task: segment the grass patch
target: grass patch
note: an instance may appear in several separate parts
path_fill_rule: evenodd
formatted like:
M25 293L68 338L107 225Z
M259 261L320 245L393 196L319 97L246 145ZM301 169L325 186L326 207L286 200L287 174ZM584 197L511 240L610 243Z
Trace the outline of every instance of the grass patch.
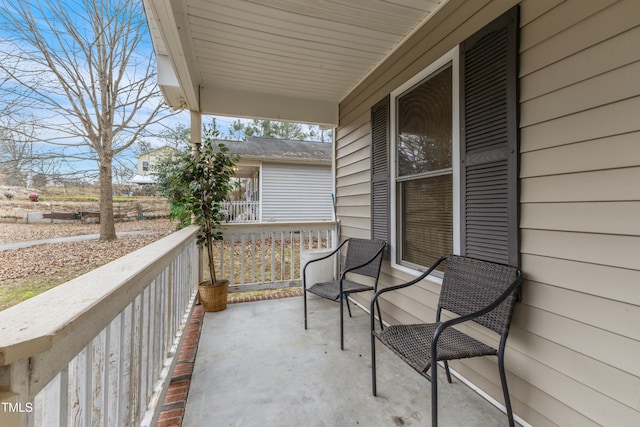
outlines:
M53 202L71 201L76 202L100 202L100 195L41 195L39 199L40 201ZM158 198L151 196L114 196L113 199L114 202L136 202L134 201L146 202L158 200Z
M54 278L44 278L40 280L22 280L16 283L0 284L0 310L3 310L19 303L27 300L35 296L59 285L61 283Z
M30 277L19 279L0 282L0 311L27 300L35 296L73 279L98 267L96 266L77 266L69 268L59 269L48 275L44 275L40 277Z
M42 195L39 197L39 201L55 202L56 201L77 201L96 202L100 200L100 196L88 195Z

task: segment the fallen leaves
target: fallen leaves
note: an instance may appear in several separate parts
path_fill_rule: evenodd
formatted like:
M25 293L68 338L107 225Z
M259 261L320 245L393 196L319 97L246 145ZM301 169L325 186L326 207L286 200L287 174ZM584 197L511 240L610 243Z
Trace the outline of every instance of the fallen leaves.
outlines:
M68 243L45 244L14 250L0 251L0 294L2 289L19 288L29 289L42 288L42 283L47 282L46 289L56 286L147 245L175 231L175 225L167 220L154 220L117 224L117 231L146 231L150 234L124 236L113 242L101 242L94 240ZM20 236L29 236L28 240L84 234L97 234L97 225L87 229L87 225L61 224L2 224L0 235L0 242L12 239L11 233L20 233ZM0 310L23 300L21 298L15 301L0 301ZM15 239L7 241L20 241L16 234Z
M42 223L2 223L0 226L0 244L14 242L47 239L57 237L73 236L95 234L99 234L99 224L67 223L52 224ZM163 233L170 232L175 230L175 225L167 220L147 220L143 221L138 221L120 222L115 224L117 232L130 231L147 231Z

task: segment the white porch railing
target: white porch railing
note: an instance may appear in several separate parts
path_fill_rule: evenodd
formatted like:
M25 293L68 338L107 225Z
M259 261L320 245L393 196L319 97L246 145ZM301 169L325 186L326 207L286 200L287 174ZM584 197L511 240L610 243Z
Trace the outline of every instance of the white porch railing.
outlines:
M222 210L226 212L230 223L254 223L260 221L260 201L227 201L221 203Z
M177 359L176 351L191 310L199 277L199 251L195 243L196 227L189 227L0 313L0 426L87 426L92 425L115 426L151 425L157 417L158 407L165 395L170 372Z
M334 247L336 222L295 222L291 223L224 224L224 242L217 242L216 252L219 256L215 266L220 277L230 279L231 291L253 290L267 288L295 286L300 285L300 251Z
M201 275L200 252L195 243L197 227L189 227L0 313L0 426L86 426L93 425L116 426L152 425L156 419L168 385L169 375L176 362L178 347L194 301L198 281ZM222 266L217 265L222 277L230 278L236 290L299 285L301 251L334 247L336 239L335 222L303 222L299 223L226 224L224 232L225 240L219 243Z

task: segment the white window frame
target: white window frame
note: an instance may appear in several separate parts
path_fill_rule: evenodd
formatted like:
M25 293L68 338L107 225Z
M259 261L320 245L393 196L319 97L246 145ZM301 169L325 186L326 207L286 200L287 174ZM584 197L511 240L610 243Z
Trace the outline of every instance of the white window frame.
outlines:
M390 183L390 201L391 267L413 275L418 275L420 271L401 264L397 257L398 240L397 229L398 216L397 211L397 193L396 195L398 168L396 155L397 145L397 99L447 64L451 62L452 72L452 172L453 195L452 193L453 213L453 253L459 255L461 246L460 225L461 198L460 189L460 133L459 129L460 117L459 87L460 83L459 66L459 49L457 46L451 50L392 92L390 96ZM441 277L430 275L430 279L441 283Z

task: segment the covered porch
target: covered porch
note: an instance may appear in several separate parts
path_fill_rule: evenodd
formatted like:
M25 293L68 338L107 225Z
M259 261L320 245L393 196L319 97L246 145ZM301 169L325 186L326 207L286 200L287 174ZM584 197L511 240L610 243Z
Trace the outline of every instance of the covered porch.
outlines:
M359 2L254 1L144 0L158 62L158 81L170 106L191 110L192 142L200 141L201 114L263 118L321 124L335 128L331 163L341 237L372 237L372 216L382 211L379 223L394 231L388 239L395 257L401 256L402 204L392 197L402 181L391 161L398 152L397 127L403 117L390 109L421 79L435 74L446 61L458 86L485 81L460 71L461 55L498 18L517 5L520 14L511 36L519 43L507 65L514 84L503 94L515 114L513 133L501 125L499 142L517 141L519 146L498 153L481 145L474 161L514 158L515 208L507 210L515 238L502 238L526 275L522 302L516 308L506 355L511 396L521 425L640 425L640 327L639 266L640 154L638 150L640 97L638 86L640 23L637 1L530 0ZM0 314L0 402L11 411L0 412L0 425L90 425L154 425L185 320L191 311L198 275L192 231L188 231ZM381 351L378 398L371 398L367 316L361 312L347 322L347 350L338 351L336 324L321 324L322 313L332 323L338 318L323 301L312 301L311 329L304 331L297 298L288 300L235 305L220 313L207 315L184 425L220 419L220 424L301 425L428 425L429 391L420 377ZM498 425L506 422L490 396L474 407L475 394L462 385L441 383L440 411L443 425ZM416 290L387 301L382 314L392 323L407 323L432 318L441 286L434 280L425 280ZM455 368L488 396L501 395L493 362L460 363ZM417 271L393 260L383 263L381 279L386 286L417 276ZM463 213L449 222L455 252L467 253L462 234L474 213ZM453 153L463 153L458 144L468 115L458 107L451 124ZM388 171L374 174L374 136L381 127L382 166ZM480 139L491 126L479 106L475 121ZM380 176L380 185L392 192L374 200L371 179ZM491 226L480 223L479 250L492 235ZM459 158L451 163L457 179L470 177ZM451 190L447 200L461 206L463 192ZM455 102L461 93L447 90ZM257 234L245 242L263 242ZM474 57L494 62L482 53ZM460 402L472 402L463 412Z
M301 296L231 304L223 312L205 313L182 422L164 424L161 415L171 394L171 379L185 374L180 365L180 349L189 345L190 322L193 317L197 284L202 273L201 257L195 245L196 227L190 227L0 313L0 426L129 425L154 426L196 426L229 425L259 426L430 425L430 390L427 382L386 350L378 346L378 398L371 395L370 317L363 309L354 307L352 319L346 319L345 351L339 350L339 304L311 296L309 302L309 329L305 331ZM489 402L457 376L453 384L440 387L441 423L450 426L496 426L507 420L496 402ZM303 237L310 225L290 224L288 229L301 231L292 234L265 229L273 241L289 234ZM331 243L331 234L316 225L316 231L301 240ZM258 258L253 243L246 250L248 259ZM229 234L229 240L237 240L237 232ZM259 283L272 280L269 273Z

